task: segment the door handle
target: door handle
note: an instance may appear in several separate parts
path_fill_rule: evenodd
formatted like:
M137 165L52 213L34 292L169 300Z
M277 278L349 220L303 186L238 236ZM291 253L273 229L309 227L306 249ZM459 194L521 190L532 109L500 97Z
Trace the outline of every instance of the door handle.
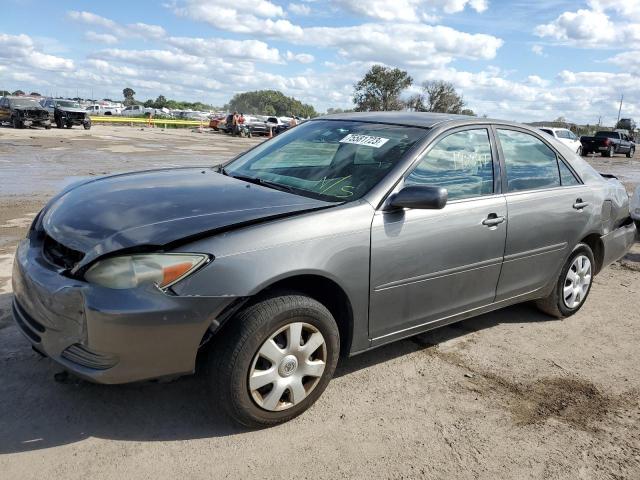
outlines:
M489 227L493 227L498 225L504 222L505 221L505 217L503 216L499 216L494 213L490 213L487 218L482 221L482 224Z
M581 198L578 198L573 205L573 208L577 210L581 210L588 206L589 205L588 202L583 202Z

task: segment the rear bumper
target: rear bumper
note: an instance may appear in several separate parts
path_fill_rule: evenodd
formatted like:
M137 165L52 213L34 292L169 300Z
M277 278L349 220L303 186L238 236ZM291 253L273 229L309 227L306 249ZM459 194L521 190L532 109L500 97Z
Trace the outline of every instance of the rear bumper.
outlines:
M609 265L624 256L629 250L635 241L636 233L636 227L633 221L629 218L626 224L601 237L604 248L603 268Z
M16 255L12 279L14 294L13 312L16 323L33 347L78 376L97 383L124 383L153 378L194 372L196 355L201 341L208 328L234 299L214 297L184 297L167 294L153 287L147 289L115 290L99 287L62 275L42 257L40 247L27 239L20 244Z

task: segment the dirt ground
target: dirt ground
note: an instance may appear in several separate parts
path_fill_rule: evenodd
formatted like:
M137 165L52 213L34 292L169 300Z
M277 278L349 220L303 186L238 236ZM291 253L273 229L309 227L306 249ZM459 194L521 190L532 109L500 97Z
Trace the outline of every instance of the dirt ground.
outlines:
M640 473L640 247L638 243L626 258L603 271L595 280L588 302L577 315L562 321L552 320L529 305L511 307L341 361L335 378L314 408L287 425L251 432L230 425L207 400L203 374L168 383L149 382L122 386L99 386L72 379L56 382L53 375L61 369L34 353L12 322L10 274L14 247L48 197L69 182L84 176L170 165L210 165L230 157L260 140L233 139L221 134L187 131L98 126L90 130L14 130L0 127L0 473L0 479L53 478L287 478L590 479L639 479ZM619 175L630 191L640 182L640 161L619 156L612 159L589 159L598 169Z

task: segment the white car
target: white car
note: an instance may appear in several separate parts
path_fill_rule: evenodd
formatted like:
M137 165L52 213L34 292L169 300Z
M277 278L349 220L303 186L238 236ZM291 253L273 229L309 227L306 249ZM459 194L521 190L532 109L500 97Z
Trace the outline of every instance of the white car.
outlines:
M91 115L121 115L122 108L99 105L95 105L91 105L86 108L86 111Z
M640 226L640 186L638 186L630 200L630 214L632 218L636 223L637 226Z
M150 113L155 115L155 109L150 107L145 107L141 105L134 105L128 106L123 110L122 109L121 115L125 117L140 117L145 116Z
M572 150L581 156L582 150L582 145L579 138L572 132L569 129L563 128L545 127L541 127L540 130L550 135L561 142L568 146Z

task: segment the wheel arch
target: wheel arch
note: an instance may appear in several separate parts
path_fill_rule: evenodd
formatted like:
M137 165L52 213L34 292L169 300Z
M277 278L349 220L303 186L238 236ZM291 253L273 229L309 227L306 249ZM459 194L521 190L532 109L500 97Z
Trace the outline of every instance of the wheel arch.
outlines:
M294 292L302 294L314 299L321 303L329 310L336 321L340 334L340 349L341 355L348 355L351 349L353 334L354 315L351 302L346 292L337 282L325 276L313 273L298 274L276 280L263 288L253 296L254 301L281 292Z
M602 268L604 260L604 245L602 241L601 236L597 233L591 233L583 238L580 242L585 244L589 246L593 252L595 263L594 274L598 274Z

